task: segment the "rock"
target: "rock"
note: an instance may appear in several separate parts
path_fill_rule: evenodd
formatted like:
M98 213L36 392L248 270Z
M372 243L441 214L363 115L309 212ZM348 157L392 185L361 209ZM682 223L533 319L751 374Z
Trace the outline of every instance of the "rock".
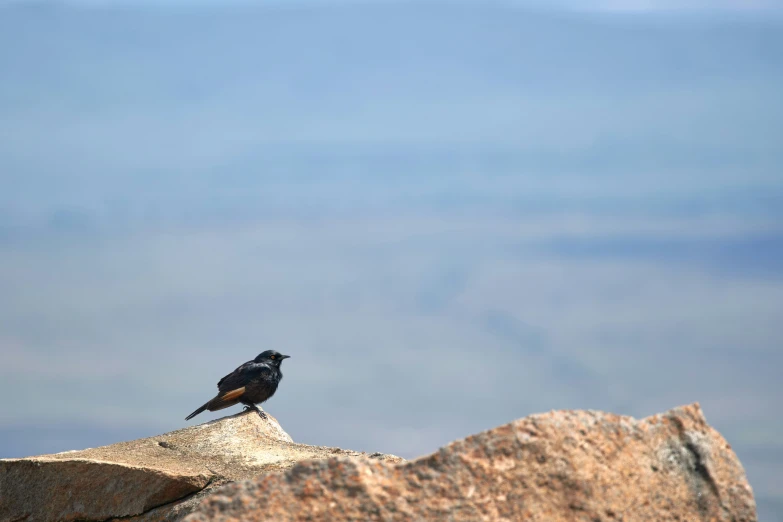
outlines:
M334 448L296 444L271 415L265 421L253 412L247 412L153 437L96 448L20 459L0 459L0 521L103 521L121 517L125 520L176 520L191 511L205 495L217 487L228 482L256 477L260 474L284 471L303 459L323 459L339 455L348 458L355 458L366 454ZM403 461L398 457L374 453L374 460L394 462Z
M405 520L494 521L528 520L555 521L723 521L748 522L757 520L754 498L742 466L726 441L708 425L697 403L641 420L593 411L559 411L531 416L453 443L428 456L405 463L338 458L300 463L286 472L223 486L205 499L195 512L184 518L188 522L221 521L366 520L401 521Z

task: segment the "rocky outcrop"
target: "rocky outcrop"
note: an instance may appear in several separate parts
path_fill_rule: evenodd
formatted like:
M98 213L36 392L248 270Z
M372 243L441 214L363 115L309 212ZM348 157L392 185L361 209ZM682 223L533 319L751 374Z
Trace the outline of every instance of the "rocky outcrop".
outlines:
M91 449L20 459L0 460L0 521L103 521L116 519L146 521L177 520L192 510L209 492L222 484L288 469L300 461L341 456L348 459L364 456L378 461L391 462L403 461L399 457L377 454L371 455L334 448L296 444L271 415L265 421L253 412L247 412L158 436Z
M186 520L190 522L241 520L255 521L330 520L469 520L616 521L655 520L756 522L754 499L742 467L727 442L707 424L698 405L694 404L641 420L593 411L560 411L534 415L448 445L433 454L411 462L389 455L363 453L294 443L271 416L265 421L252 411L154 437L91 449L20 459L0 460L0 521L139 521Z
M697 403L641 420L593 411L561 411L534 415L448 445L433 454L405 464L341 458L304 462L281 474L266 476L224 486L205 499L186 522L275 520L470 521L538 520L543 521L720 521L749 522L757 520L753 495L740 462L725 440L707 424Z

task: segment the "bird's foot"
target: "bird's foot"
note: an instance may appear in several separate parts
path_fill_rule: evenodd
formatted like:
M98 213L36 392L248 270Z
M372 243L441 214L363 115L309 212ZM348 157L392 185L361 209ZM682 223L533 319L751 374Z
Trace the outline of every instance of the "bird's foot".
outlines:
M267 416L265 412L260 409L256 406L247 406L247 405L243 408L243 412L252 410L257 412L262 419L267 420Z

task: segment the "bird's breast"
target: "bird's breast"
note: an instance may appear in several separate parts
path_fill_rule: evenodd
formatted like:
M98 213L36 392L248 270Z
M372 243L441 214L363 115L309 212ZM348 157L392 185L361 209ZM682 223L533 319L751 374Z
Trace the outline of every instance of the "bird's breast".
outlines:
M278 380L259 379L251 382L246 385L246 389L245 396L255 402L260 402L264 401L273 395L278 387Z

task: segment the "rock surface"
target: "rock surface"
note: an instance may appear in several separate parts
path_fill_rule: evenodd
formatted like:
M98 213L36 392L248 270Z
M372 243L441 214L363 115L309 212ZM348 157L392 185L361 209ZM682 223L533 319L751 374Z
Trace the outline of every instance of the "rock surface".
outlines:
M213 489L228 482L256 477L260 474L282 471L305 459L323 459L335 456L355 458L366 454L334 448L296 444L271 415L265 421L252 411L161 435L97 448L19 459L0 460L0 521L102 521L115 519L155 521L179 519L190 511ZM373 460L399 462L403 459L389 455L373 454Z
M697 403L641 420L593 411L560 411L531 416L451 444L428 456L405 464L340 458L300 463L286 472L226 485L205 499L195 512L186 517L187 522L224 521L363 520L399 520L500 521L523 520L560 521L722 521L749 522L757 520L754 499L742 466L726 441L707 423Z

